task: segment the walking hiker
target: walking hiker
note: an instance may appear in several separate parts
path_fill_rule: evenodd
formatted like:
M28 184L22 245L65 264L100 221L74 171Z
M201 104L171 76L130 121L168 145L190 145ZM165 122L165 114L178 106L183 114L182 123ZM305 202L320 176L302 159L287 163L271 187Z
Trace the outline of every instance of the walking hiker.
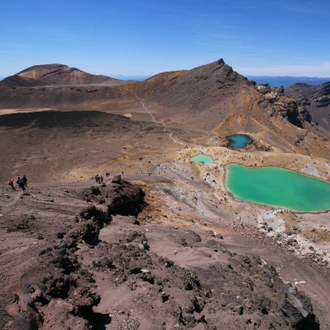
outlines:
M23 174L22 180L23 182L25 187L27 187L27 182L28 180L26 176L24 175Z
M13 178L11 179L10 180L8 184L12 187L13 190L17 190L16 189L14 185L14 179Z
M22 190L26 190L23 179L22 180L19 176L17 180L16 181L16 182L18 185Z

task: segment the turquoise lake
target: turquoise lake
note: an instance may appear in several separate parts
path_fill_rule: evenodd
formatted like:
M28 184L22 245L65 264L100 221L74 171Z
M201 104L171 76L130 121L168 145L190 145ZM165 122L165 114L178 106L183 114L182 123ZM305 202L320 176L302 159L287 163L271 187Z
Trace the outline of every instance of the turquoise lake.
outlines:
M198 162L202 162L206 164L212 164L214 163L212 157L208 156L209 155L200 154L198 155L197 155L191 158L191 161Z
M237 134L229 136L227 138L230 142L230 146L234 148L245 148L246 145L252 141L252 140L249 136L242 134Z
M275 167L247 167L237 164L231 164L226 167L226 185L228 190L235 196L243 200L275 207L285 208L300 212L320 212L330 210L330 183L326 181L306 176L296 172Z

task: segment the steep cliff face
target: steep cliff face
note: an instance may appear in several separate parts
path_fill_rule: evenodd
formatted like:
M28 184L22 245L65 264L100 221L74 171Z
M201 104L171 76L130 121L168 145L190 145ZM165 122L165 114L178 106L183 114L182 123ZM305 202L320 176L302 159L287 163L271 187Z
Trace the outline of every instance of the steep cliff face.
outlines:
M284 89L282 88L272 88L268 85L260 85L256 87L260 93L263 94L263 98L261 99L261 103L264 102L269 109L268 113L271 117L276 116L280 116L285 119L292 124L300 128L304 128L306 125L306 123L312 123L312 117L307 109L303 106L299 106L298 102L295 99L287 97L283 95Z
M296 84L289 87L285 89L285 95L296 99L299 107L304 111L308 111L316 122L325 129L330 130L330 81L321 85L315 86L304 84Z

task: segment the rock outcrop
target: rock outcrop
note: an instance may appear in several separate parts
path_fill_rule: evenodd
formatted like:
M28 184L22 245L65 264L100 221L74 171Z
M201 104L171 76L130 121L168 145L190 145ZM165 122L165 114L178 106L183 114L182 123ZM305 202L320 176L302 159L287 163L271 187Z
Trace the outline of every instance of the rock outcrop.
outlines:
M280 116L285 119L292 124L300 128L304 128L306 123L312 123L312 117L307 109L303 106L299 106L297 101L293 98L291 98L284 96L284 87L276 88L272 87L266 84L267 85L258 85L257 90L264 96L259 101L260 103L267 102L269 107L268 114L271 116Z
M300 84L295 84L285 89L285 95L296 99L299 107L304 111L308 111L316 122L322 127L330 131L330 81L321 85L315 86L299 83Z

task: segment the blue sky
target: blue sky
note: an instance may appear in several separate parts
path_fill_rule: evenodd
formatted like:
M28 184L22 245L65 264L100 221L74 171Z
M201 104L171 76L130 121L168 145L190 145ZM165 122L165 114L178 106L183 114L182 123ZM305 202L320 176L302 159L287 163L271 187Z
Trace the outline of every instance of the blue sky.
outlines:
M38 64L59 63L69 65L94 74L117 75L151 75L166 71L188 69L215 61L222 58L237 71L244 75L282 75L330 77L330 0L250 0L93 0L65 0L48 1L42 0L16 0L14 1L2 1L0 12L0 77L5 77L16 73L30 66Z

